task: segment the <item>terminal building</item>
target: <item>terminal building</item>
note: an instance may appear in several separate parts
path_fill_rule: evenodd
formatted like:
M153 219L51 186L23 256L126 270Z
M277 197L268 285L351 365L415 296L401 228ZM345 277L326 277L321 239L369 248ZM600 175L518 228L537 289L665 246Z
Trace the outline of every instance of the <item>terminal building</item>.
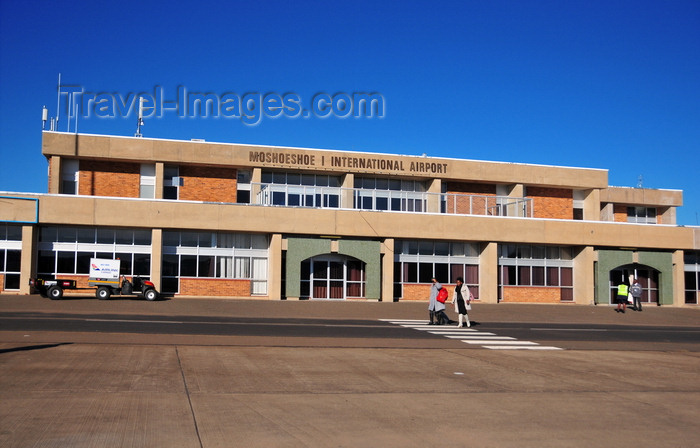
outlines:
M450 286L461 276L481 303L529 302L588 305L613 303L617 285L635 275L644 288L643 303L670 306L697 306L700 287L700 228L677 226L675 209L682 205L682 191L616 187L608 186L608 170L343 151L78 134L44 131L41 149L48 162L48 194L0 192L0 293L29 294L30 277L76 279L79 286L87 286L90 258L120 258L122 275L150 278L163 294L173 297L212 297L272 300L359 300L386 301L427 300L432 276Z

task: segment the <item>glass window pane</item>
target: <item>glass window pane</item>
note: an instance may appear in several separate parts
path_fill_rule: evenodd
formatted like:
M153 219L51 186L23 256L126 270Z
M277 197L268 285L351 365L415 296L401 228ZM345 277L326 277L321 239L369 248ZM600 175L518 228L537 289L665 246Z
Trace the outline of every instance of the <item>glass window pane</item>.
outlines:
M252 249L267 249L268 247L268 240L267 235L261 234L256 234L252 235L251 240Z
M449 254L450 244L447 242L436 242L435 245L435 255L444 256L450 255Z
M404 283L418 283L418 267L417 263L412 262L404 263Z
M567 268L563 267L560 271L561 279L561 286L573 286L573 272L572 268Z
M527 286L531 285L530 272L531 270L529 266L519 266L518 269L518 282L517 284L521 286Z
M6 272L20 272L21 268L21 250L7 250L6 252L7 258L5 268ZM1 251L0 255L2 255Z
M522 259L530 259L531 257L532 250L530 245L521 245L517 246L517 258Z
M181 241L180 243L182 247L197 247L198 243L198 233L194 232L181 232L180 235Z
M456 283L458 277L462 277L464 280L464 265L462 264L451 264L450 267L450 283Z
M115 253L115 259L120 259L120 275L132 276L132 266L133 268L132 260L133 254L129 253Z
M543 246L532 246L532 258L540 260L545 259L545 247Z
M7 231L6 240L9 241L21 241L22 239L22 228L19 226L7 225Z
M479 265L465 265L465 271L464 282L471 285L479 285Z
M181 255L180 260L180 277L196 277L197 263L197 257L193 255Z
M218 256L217 259L217 278L233 278L234 271L233 264L233 256Z
M418 278L419 283L430 283L433 276L433 263L419 263L419 280ZM447 282L447 278L437 278L438 282Z
M444 283L450 282L450 272L449 265L445 263L435 263L435 274L436 278L443 279Z
M114 231L115 230L111 229L97 228L97 243L102 244L114 244L115 237L114 235Z
M134 245L151 245L152 232L149 230L137 230L133 232L134 236Z
M422 255L433 255L433 243L430 241L421 241L419 244L419 254Z
M133 245L133 231L129 230L115 230L115 238L117 244L129 245Z
M59 227L58 230L58 242L77 242L76 230L75 228L67 227Z
M204 256L200 255L198 263L198 277L215 277L215 256Z
M537 266L538 267L532 267L532 285L539 286L543 286L545 283L545 269L546 268Z
M163 246L170 247L179 247L180 233L178 232L164 231L163 234Z
M547 286L559 286L559 268L555 267L548 267L546 271L547 271Z
M150 264L151 254L133 254L134 261L133 272L134 275L138 275L150 277Z
M90 274L90 259L94 257L94 252L78 252L76 260L76 274Z
M216 247L216 243L215 240L216 234L209 232L203 232L199 234L199 247Z
M66 274L75 274L75 252L57 252L57 273Z

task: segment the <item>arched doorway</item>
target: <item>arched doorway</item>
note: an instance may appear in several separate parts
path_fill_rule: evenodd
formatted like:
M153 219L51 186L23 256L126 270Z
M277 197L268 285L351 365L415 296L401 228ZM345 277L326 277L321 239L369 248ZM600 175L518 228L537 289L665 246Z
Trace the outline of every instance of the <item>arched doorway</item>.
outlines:
M638 264L630 264L628 265L620 266L610 271L609 286L609 303L614 304L617 293L617 286L624 282L630 283L636 277L643 289L641 300L642 304L658 304L659 298L659 271L650 267Z
M366 262L347 256L335 254L326 254L304 260L301 264L300 287L300 299L342 300L349 298L365 298L366 292Z

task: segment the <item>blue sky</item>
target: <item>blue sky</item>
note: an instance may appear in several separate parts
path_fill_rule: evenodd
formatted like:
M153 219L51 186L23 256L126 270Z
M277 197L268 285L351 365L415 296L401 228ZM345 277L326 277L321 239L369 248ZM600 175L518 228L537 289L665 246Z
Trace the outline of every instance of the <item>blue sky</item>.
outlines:
M584 167L608 169L610 185L635 187L641 174L644 188L683 189L685 205L678 210L679 225L698 225L700 203L700 1L611 0L599 1L342 1L179 2L166 6L150 1L78 2L0 0L0 191L46 192L48 166L40 151L42 105L55 117L57 76L61 72L63 83L127 98L129 93L150 92L159 85L168 100L174 100L179 85L191 92L297 94L305 108L317 93L377 92L385 99L383 118L263 117L257 125L249 125L234 117L179 117L176 112L146 118L142 132L147 137L293 146ZM136 116L101 118L94 115L78 118L78 132L129 136L135 134ZM64 115L58 130L67 130Z

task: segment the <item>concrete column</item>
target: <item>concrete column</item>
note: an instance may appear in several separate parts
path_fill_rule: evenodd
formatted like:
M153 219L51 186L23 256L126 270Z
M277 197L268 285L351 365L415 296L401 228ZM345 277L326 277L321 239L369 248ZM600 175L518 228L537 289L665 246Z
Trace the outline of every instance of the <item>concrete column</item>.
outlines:
M155 284L156 290L161 291L162 277L162 263L163 243L162 245L163 237L163 230L154 228L152 231L151 254L151 281Z
M250 204L258 204L258 196L260 192L261 188L260 184L262 180L262 169L257 167L253 169L251 175L251 183L250 200Z
M382 262L381 296L380 301L387 303L392 303L394 299L393 297L394 275L395 243L394 238L386 238L381 246Z
M342 190L341 194L340 203L340 208L351 209L354 207L354 173L348 173L343 176L341 186Z
M22 242L21 255L20 278L20 288L19 293L26 295L30 294L29 279L36 276L36 259L37 255L36 246L38 228L33 225L24 225L22 228Z
M440 213L440 195L442 192L442 179L433 179L430 183L428 190L429 194L427 200L427 212L432 213Z
M676 225L677 222L676 217L676 211L677 211L676 207L669 207L665 208L657 208L658 217L657 215L657 221L659 224Z
M281 300L282 270L282 234L271 234L270 245L268 253L268 295L271 300Z
M53 156L49 159L50 171L48 190L49 194L60 194L61 174L61 156Z
M582 305L593 305L595 296L595 269L596 253L593 247L585 247L574 257L573 272L573 291L574 303Z
M483 244L479 259L479 298L482 303L498 303L498 244L493 242Z
M511 216L522 217L524 213L527 216L533 216L534 210L530 210L522 211L523 203L519 202L525 198L525 186L522 184L514 184L509 186L508 197L513 199L515 201L510 201L506 211L506 216Z
M585 192L583 212L583 219L590 221L597 221L601 220L600 189L593 189Z
M164 183L164 163L158 161L155 165L155 171L156 175L155 184L155 199L163 199Z
M613 222L614 222L614 204L612 203L608 203L603 206L601 203L600 218L599 216L600 221Z

